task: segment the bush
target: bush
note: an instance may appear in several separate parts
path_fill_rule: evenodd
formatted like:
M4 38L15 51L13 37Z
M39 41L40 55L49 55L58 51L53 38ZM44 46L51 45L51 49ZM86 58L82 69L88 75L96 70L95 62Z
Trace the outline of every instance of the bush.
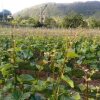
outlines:
M57 27L57 25L56 21L52 18L47 18L44 23L45 26L49 28Z
M77 14L73 16L66 16L63 20L63 27L68 28L76 28L80 26L82 27L87 26L87 23L84 21L82 16Z
M89 27L92 28L100 28L100 20L90 19L89 22Z

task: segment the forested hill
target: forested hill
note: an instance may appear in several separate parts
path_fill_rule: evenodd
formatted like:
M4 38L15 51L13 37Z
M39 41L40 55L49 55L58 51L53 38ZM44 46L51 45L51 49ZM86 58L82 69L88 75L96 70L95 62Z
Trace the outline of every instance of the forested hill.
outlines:
M84 16L92 16L96 17L97 14L98 18L100 17L100 2L98 1L90 1L83 3L84 2L69 3L68 4L62 3L47 3L47 7L46 7L45 11L45 15L48 17L58 17L56 16L62 17L66 15L70 12L75 12L83 15ZM29 17L36 17L40 15L40 10L43 9L43 8L46 4L43 4L35 6L29 8L23 9L24 10L18 12L15 14L14 15L14 16Z

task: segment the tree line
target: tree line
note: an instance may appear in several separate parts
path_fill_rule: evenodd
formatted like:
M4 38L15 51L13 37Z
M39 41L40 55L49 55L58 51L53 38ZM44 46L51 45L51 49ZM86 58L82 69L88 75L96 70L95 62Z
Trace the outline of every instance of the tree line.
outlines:
M68 15L63 18L55 18L51 17L45 18L44 22L42 23L38 20L40 19L35 19L31 17L25 18L18 17L11 21L12 24L15 25L25 26L34 27L40 27L55 28L76 28L80 27L85 28L100 28L100 20L97 20L92 18L84 19L82 15L78 14L74 15Z
M87 28L100 28L100 20L98 20L91 18L85 18L81 15L76 13L74 14L70 14L66 16L63 18L57 17L59 18L55 17L57 18L51 17L46 17L43 21L43 23L40 23L42 22L38 19L36 19L32 17L25 17L25 18L18 16L20 17L13 18L11 12L7 10L2 10L4 11L0 12L0 22L1 24L5 22L9 22L9 24L17 26L28 27L40 27L55 28L76 28L80 27Z

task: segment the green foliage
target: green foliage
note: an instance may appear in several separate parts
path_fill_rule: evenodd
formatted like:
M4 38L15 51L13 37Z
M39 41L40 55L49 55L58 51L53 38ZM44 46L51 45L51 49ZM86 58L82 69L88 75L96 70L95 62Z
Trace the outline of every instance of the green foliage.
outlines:
M16 25L25 27L29 26L27 27L40 27L41 26L40 22L32 17L24 18L20 17L16 17L14 20L13 19L11 23L14 25Z
M34 79L31 75L25 74L23 74L18 77L18 81L23 82L21 83L25 82L29 82L34 80Z
M56 21L52 18L46 18L45 22L44 23L46 27L51 28L57 27Z
M77 54L81 55L80 58L77 62L79 64L84 64L88 65L88 67L95 69L100 69L99 65L100 65L99 59L100 57L99 53L100 54L99 50L100 46L98 42L96 45L96 43L98 39L97 40L93 39L95 40L91 40L90 38L84 38L82 39L81 40L76 42L75 46L75 50L77 53Z
M69 76L75 76L77 78L82 78L84 75L85 74L84 71L80 70L80 69L75 68L73 69L72 70L69 74Z
M67 76L62 75L61 78L63 80L67 83L73 88L74 88L74 84L72 80Z
M90 19L89 22L89 27L94 28L100 28L100 20L92 19Z
M81 26L83 26L81 27L86 26L86 22L84 21L83 20L82 16L77 14L73 15L70 15L65 17L63 21L63 27L68 28L76 28Z
M20 91L14 91L13 93L8 95L9 96L4 97L4 100L25 100L29 98L31 94L30 92L23 93Z
M73 77L77 77L81 73L80 71L84 72L80 78L81 79L83 75L85 80L87 84L89 80L96 71L98 69L99 71L99 57L100 59L99 50L99 38L95 37L97 38L92 37L88 39L89 38L84 38L78 39L77 37L75 42L72 38L51 37L46 37L48 36L42 37L38 37L32 36L23 38L21 37L13 37L12 35L12 38L6 37L8 38L0 38L0 50L1 48L0 55L0 68L1 78L0 82L3 86L0 91L0 96L1 100L27 100L25 99L32 100L47 100L45 99L52 100L78 100L83 99L82 95L81 95L84 91L88 90L87 94L92 94L93 92L93 96L87 96L87 98L94 98L94 99L99 97L99 91L98 87L92 87L89 85L90 88L83 84L77 84L77 88L73 78ZM87 69L89 69L89 71L88 71L83 67L88 65ZM9 58L5 59L3 58L6 58L5 55ZM80 70L77 70L77 66L78 68ZM72 68L74 68L74 72L73 70ZM24 70L27 69L29 70ZM79 71L80 73L77 72Z

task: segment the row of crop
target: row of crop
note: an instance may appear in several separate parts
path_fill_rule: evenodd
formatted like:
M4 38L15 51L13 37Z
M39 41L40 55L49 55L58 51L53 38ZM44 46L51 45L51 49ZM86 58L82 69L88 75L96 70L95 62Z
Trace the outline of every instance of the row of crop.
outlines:
M81 99L89 100L89 98L93 99L94 100L98 100L100 97L100 89L99 85L93 86L93 84L90 84L91 79L95 79L96 78L92 76L99 70L100 66L100 50L99 37L91 38L85 38L85 37L80 39L55 37L28 37L21 39L23 38L15 38L12 34L12 38L4 37L0 38L0 70L1 76L0 84L1 82L0 98L3 100L27 100L25 99L32 100L83 100ZM80 82L76 81L76 78L79 78L79 80L83 80L85 82ZM98 74L98 78L99 80L99 76Z

